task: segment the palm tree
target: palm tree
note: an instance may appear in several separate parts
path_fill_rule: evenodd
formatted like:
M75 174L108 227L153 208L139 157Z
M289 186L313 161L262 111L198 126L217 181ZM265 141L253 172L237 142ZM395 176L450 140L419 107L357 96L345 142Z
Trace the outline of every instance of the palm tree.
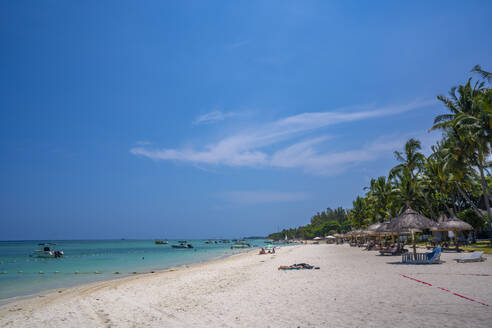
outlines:
M390 176L395 173L406 168L408 169L411 176L414 177L422 168L424 164L425 160L425 156L418 151L421 149L421 143L419 140L411 138L405 144L404 148L404 152L396 151L394 152L396 159L401 163L390 170Z
M383 176L376 179L371 179L370 186L363 189L368 191L366 194L368 203L372 213L372 219L370 223L381 222L390 217L394 215L392 204L393 188L390 180Z
M492 82L492 73L488 72L483 70L480 65L475 65L473 69L470 71L479 74L482 78L483 79L490 83Z
M400 213L406 208L411 208L409 207L417 208L419 203L420 193L416 180L411 170L407 165L392 175L392 179L394 187L393 192L398 196L399 200L399 208L398 213Z
M421 149L421 144L419 140L411 138L405 144L403 152L397 151L394 152L396 158L400 163L391 169L389 173L389 178L393 181L395 188L393 192L399 193L400 197L406 207L410 207L418 198L423 197L431 214L431 217L435 217L432 207L425 192L420 184L420 175L425 165L425 156L418 151Z
M475 167L478 171L480 175L475 174L482 188L483 197L489 219L492 219L492 214L490 206L490 194L487 184L485 174L488 165L487 158L491 153L491 123L492 118L491 111L491 106L492 98L490 88L485 88L485 82L477 81L473 86L471 77L464 86L453 87L449 93L449 98L439 95L438 99L443 102L451 113L439 115L434 119L434 125L430 130L441 129L446 133L449 139L453 141L456 148L458 148L460 153L464 153L467 155L462 157L464 164L470 167Z
M348 216L349 219L351 223L351 226L355 228L359 228L363 225L365 224L366 212L366 199L362 197L358 196L353 202L353 208L349 211Z
M456 138L447 138L433 147L433 153L431 156L439 166L438 171L433 182L435 186L438 186L442 192L444 190L449 193L453 190L461 195L472 208L473 208L477 215L486 220L488 220L479 209L468 193L469 191L473 194L476 189L477 182L474 178L475 171L471 167L467 165L466 160L467 156L469 155L467 151L460 147L460 143L458 143Z

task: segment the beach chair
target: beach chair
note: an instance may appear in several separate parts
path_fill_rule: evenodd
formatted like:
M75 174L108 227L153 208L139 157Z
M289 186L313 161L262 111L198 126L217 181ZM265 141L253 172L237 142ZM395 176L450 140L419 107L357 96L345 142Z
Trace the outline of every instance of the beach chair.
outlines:
M391 248L383 249L379 250L380 255L400 255L400 254L397 247L393 247L395 248Z
M400 255L409 251L403 248L404 247L399 247L395 245L394 247L383 249L379 250L380 255L390 255L394 256L396 255Z
M469 256L458 259L454 259L459 263L480 262L482 262L487 259L482 256L484 252L482 251L476 251L470 254L469 255Z
M415 254L412 252L410 252L402 254L402 261L403 263L414 264L435 264L440 263L441 249L441 247L436 247L432 252L426 253L419 253Z

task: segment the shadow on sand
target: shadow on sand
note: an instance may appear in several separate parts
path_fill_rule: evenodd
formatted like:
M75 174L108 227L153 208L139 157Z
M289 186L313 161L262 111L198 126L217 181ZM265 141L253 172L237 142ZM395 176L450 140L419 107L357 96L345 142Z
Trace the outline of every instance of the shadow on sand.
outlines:
M437 263L404 263L400 261L396 262L386 262L386 264L397 265L425 265L442 264L447 262L445 261L441 261Z

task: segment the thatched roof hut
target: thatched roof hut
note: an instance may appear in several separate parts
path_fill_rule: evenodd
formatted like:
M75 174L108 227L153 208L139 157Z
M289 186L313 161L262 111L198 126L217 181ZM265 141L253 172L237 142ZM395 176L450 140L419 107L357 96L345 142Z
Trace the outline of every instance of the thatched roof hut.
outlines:
M454 216L450 218L448 218L444 215L443 215L439 217L441 219L437 226L431 229L433 231L453 231L454 233L454 239L456 247L456 250L459 251L459 247L457 237L457 231L472 230L473 230L473 227L469 224L459 219Z
M387 226L390 231L398 232L405 231L416 232L420 231L424 229L430 229L434 227L437 227L437 223L422 215L410 208L408 208L399 216L391 220Z
M453 217L448 218L445 216L443 216L443 220L437 224L438 225L430 230L437 231L458 231L469 230L473 230L473 227L469 224L453 216Z
M386 228L390 231L397 232L401 232L410 231L412 236L412 242L415 255L416 253L416 247L415 243L414 232L419 232L424 229L429 229L437 227L437 223L422 215L410 208L408 208L399 216L391 220L388 224Z

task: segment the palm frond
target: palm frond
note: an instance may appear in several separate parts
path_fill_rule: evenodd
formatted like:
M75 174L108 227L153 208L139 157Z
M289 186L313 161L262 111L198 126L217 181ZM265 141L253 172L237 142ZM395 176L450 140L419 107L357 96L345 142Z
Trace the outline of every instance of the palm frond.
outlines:
M486 71L482 69L480 65L475 65L471 71L473 73L479 74L478 75L482 78L486 80L490 83L492 80L492 73Z

